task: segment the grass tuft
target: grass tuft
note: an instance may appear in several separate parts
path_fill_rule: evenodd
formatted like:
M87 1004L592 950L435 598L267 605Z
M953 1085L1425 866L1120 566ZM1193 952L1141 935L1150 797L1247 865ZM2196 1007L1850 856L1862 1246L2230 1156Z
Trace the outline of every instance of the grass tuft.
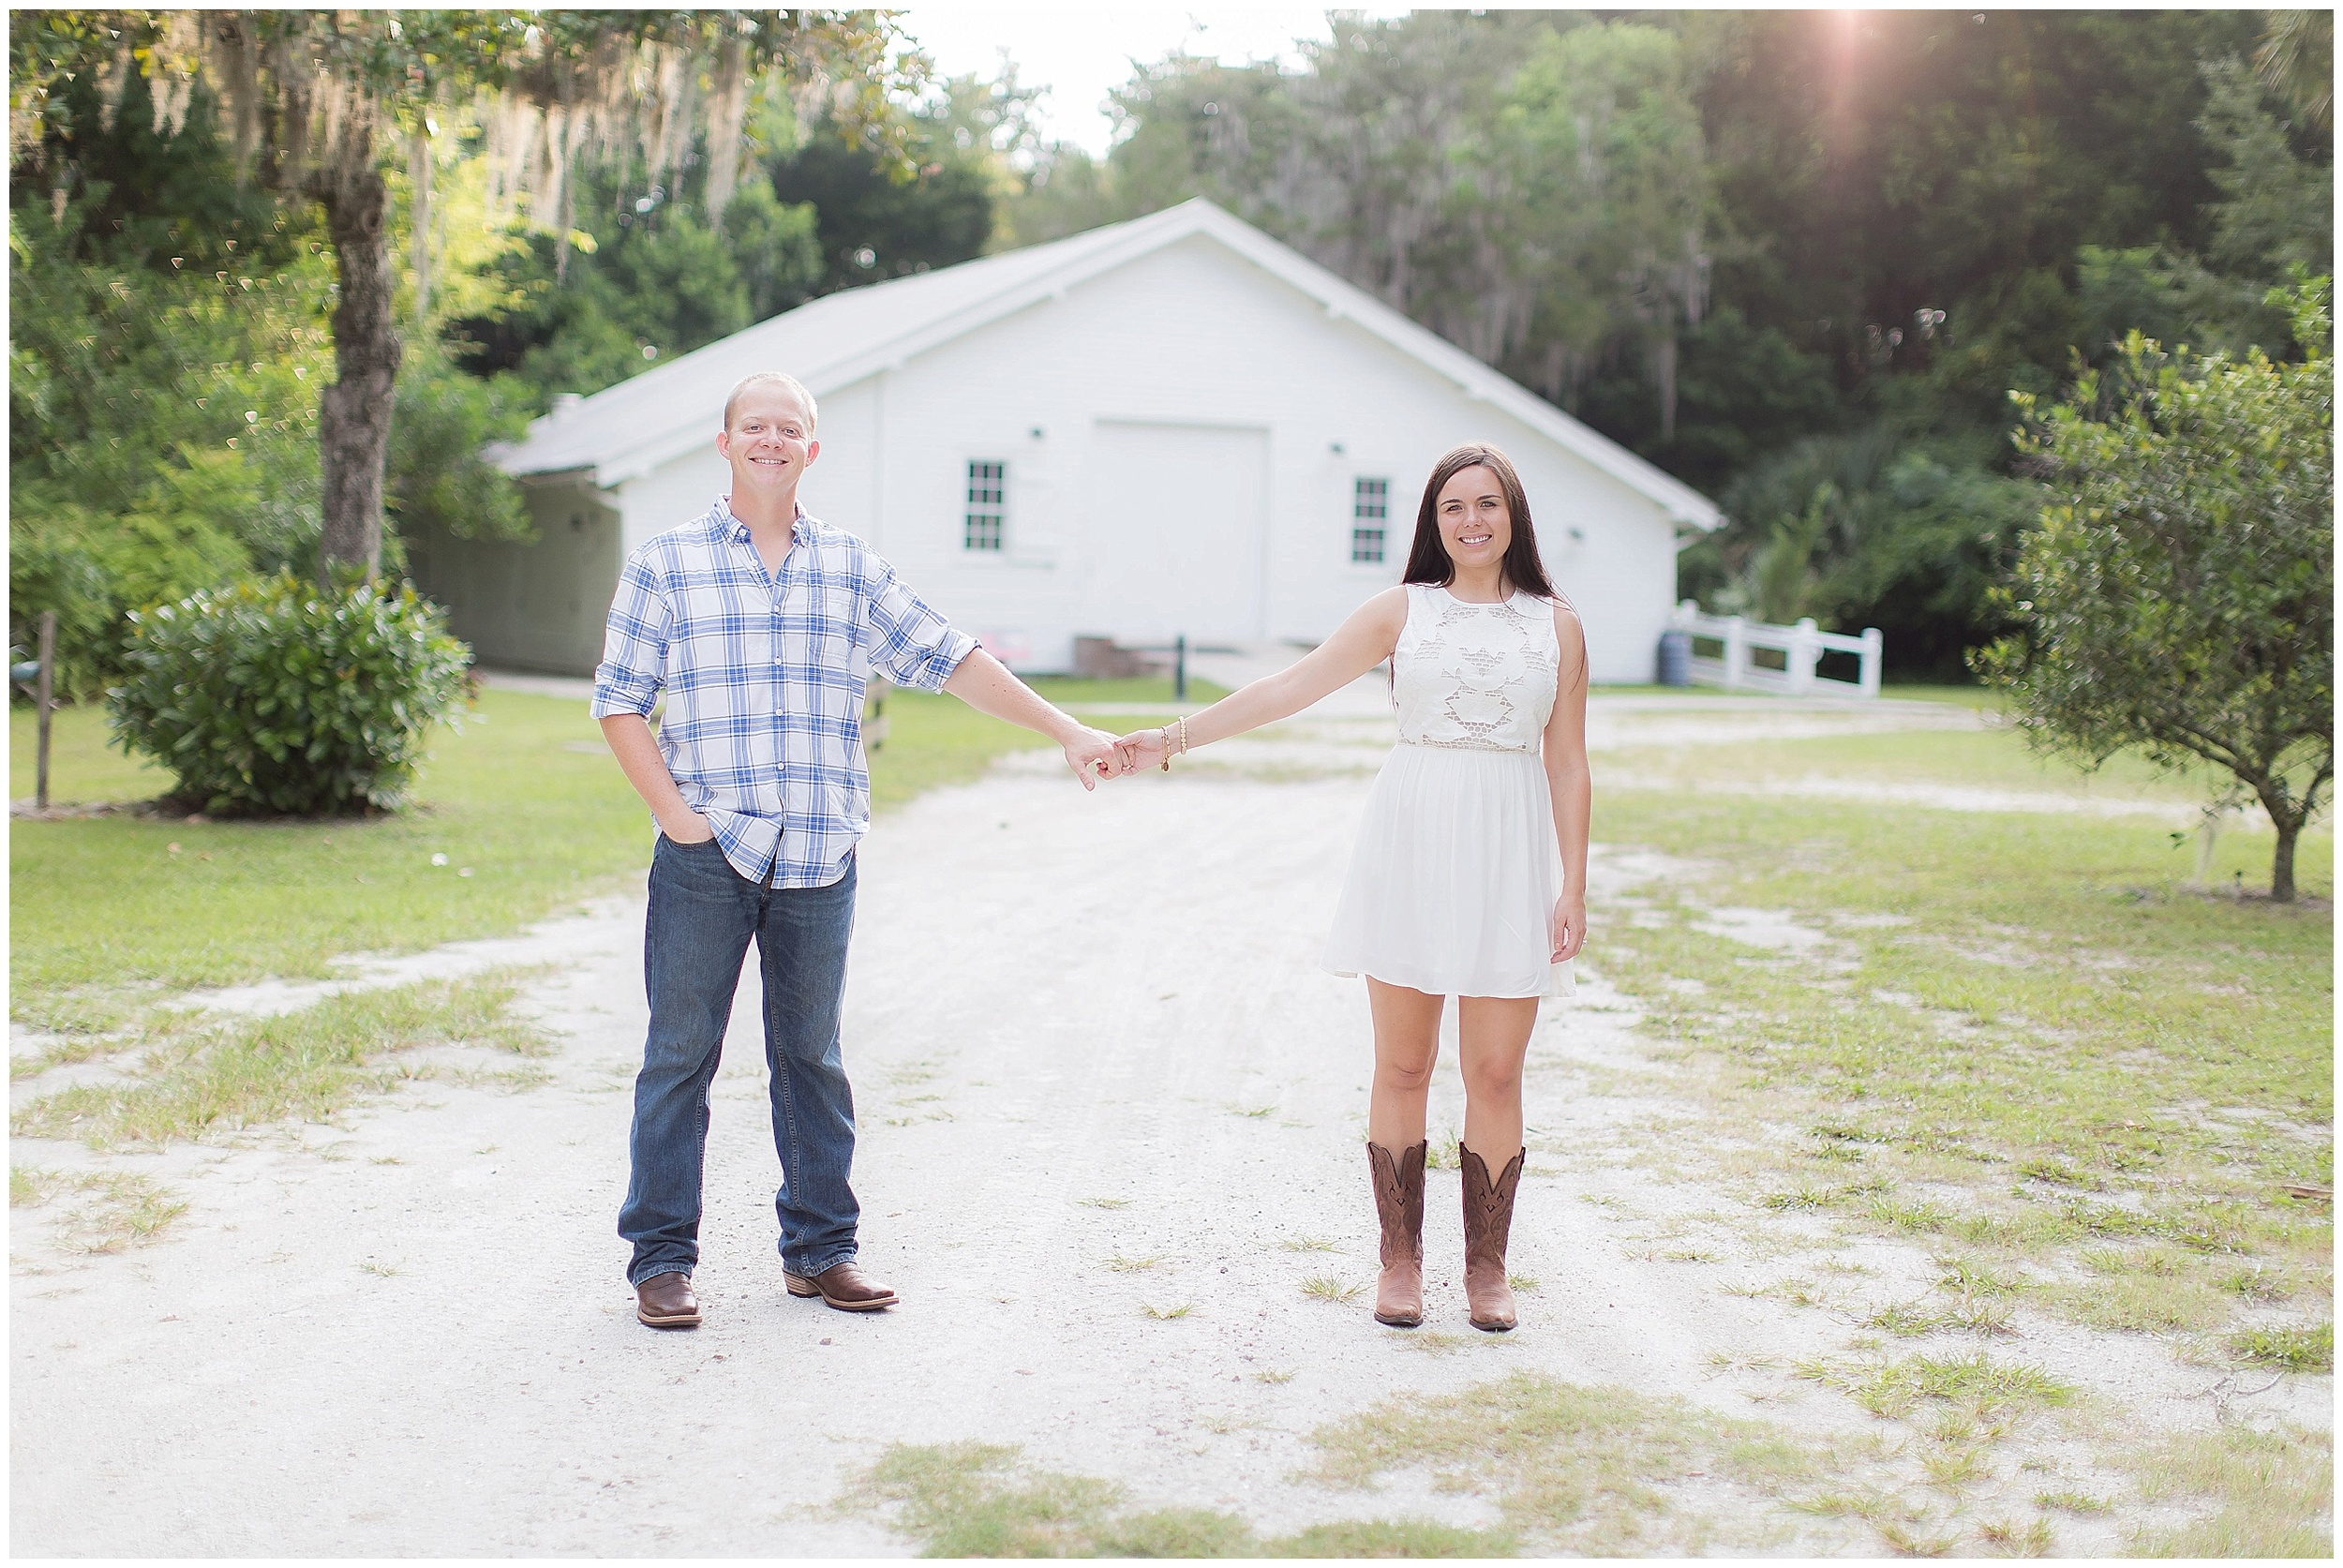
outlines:
M62 1216L55 1226L58 1242L68 1250L95 1254L117 1252L156 1240L188 1206L169 1188L139 1172L97 1172L67 1174L36 1168L11 1166L11 1206L39 1206L67 1191L86 1194L88 1199Z
M1317 1476L1336 1486L1371 1486L1386 1472L1423 1466L1440 1488L1494 1495L1507 1528L1543 1555L1577 1552L1633 1555L1694 1542L1699 1522L1679 1519L1669 1487L1695 1471L1769 1490L1812 1473L1815 1461L1772 1426L1719 1418L1682 1399L1644 1396L1623 1388L1577 1386L1539 1374L1522 1374L1448 1396L1400 1396L1312 1434L1323 1456Z
M1976 1417L2066 1405L2075 1397L2071 1386L2042 1369L2020 1364L1995 1363L1981 1352L1961 1357L1909 1356L1899 1360L1847 1363L1811 1361L1798 1364L1793 1374L1843 1391L1874 1415L1903 1417L1924 1401L1939 1401Z
M2333 1472L2333 1434L2289 1426L2266 1433L2233 1424L2210 1432L2175 1435L2125 1458L2146 1502L2211 1503L2210 1511L2179 1527L2142 1534L2133 1546L2138 1555L2188 1558L2327 1558L2333 1555L2331 1506Z
M206 1140L291 1117L314 1122L327 1119L365 1092L386 1086L399 1075L372 1066L381 1056L434 1044L478 1044L530 1055L547 1048L542 1031L506 1012L519 984L513 972L494 972L475 978L346 993L293 1013L226 1025L149 1052L147 1071L138 1082L69 1087L33 1100L11 1116L12 1134L21 1138L79 1138L97 1148Z
M955 1444L889 1447L842 1501L847 1507L888 1509L897 1529L919 1544L922 1556L940 1558L1157 1558L1494 1557L1514 1555L1518 1546L1508 1532L1464 1530L1423 1520L1357 1520L1318 1525L1286 1537L1261 1538L1237 1515L1193 1508L1131 1510L1125 1488L1102 1480L1042 1471L1021 1463L1015 1448L963 1441Z
M1897 1556L1914 1558L1936 1558L1951 1555L1961 1544L1956 1535L1927 1533L1891 1521L1874 1524L1879 1534Z
M2037 1518L2022 1523L2005 1521L1985 1521L1978 1526L1978 1534L1988 1545L2005 1555L2027 1557L2048 1556L2053 1543L2052 1532L2048 1521Z
M2333 1369L2333 1325L2331 1322L2312 1328L2250 1328L2232 1333L2226 1340L2227 1347L2239 1360L2297 1373L2331 1373Z
M1355 1283L1346 1282L1333 1277L1320 1276L1304 1280L1300 1287L1302 1293L1312 1298L1336 1303L1347 1303L1358 1297L1362 1287Z

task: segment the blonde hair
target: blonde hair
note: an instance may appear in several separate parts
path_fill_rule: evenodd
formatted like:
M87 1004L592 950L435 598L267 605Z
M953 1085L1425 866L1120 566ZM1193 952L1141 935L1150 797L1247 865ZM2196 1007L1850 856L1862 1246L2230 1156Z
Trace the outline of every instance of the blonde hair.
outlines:
M754 387L767 384L778 385L799 400L806 413L810 431L818 427L818 409L815 399L807 388L794 377L779 371L760 371L745 377L735 385L727 396L724 411L724 429L730 430L738 402Z

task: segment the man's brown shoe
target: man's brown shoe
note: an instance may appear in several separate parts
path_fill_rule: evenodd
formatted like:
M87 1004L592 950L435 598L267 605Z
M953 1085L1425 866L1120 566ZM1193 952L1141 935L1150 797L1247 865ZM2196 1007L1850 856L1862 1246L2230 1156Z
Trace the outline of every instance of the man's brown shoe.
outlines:
M698 1327L702 1320L689 1276L679 1272L666 1272L648 1277L637 1286L637 1321L656 1329L679 1329Z
M844 1311L876 1311L896 1305L899 1298L892 1290L866 1279L853 1261L843 1261L812 1277L783 1269L787 1291L794 1297L808 1298L818 1296L830 1307Z

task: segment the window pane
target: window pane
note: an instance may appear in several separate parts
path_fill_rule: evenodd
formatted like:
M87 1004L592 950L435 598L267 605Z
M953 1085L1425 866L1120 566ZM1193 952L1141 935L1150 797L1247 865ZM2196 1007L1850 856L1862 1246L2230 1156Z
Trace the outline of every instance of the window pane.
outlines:
M999 552L1002 548L1005 531L1006 461L994 459L972 459L967 462L966 504L963 524L963 549Z
M1385 529L1389 508L1389 479L1377 477L1359 477L1354 480L1353 524L1350 559L1355 563L1382 563L1385 559Z

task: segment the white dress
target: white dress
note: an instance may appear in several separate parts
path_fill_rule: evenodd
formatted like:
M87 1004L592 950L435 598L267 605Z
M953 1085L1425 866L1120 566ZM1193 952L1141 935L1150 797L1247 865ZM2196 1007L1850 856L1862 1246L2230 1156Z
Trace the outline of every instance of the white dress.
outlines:
M1551 921L1560 880L1548 784L1541 758L1542 732L1556 701L1560 657L1551 604L1519 591L1500 605L1459 601L1441 587L1410 584L1407 620L1393 655L1393 691L1401 738L1375 781L1322 961L1324 968L1443 995L1521 997L1572 994L1569 965L1551 963Z

